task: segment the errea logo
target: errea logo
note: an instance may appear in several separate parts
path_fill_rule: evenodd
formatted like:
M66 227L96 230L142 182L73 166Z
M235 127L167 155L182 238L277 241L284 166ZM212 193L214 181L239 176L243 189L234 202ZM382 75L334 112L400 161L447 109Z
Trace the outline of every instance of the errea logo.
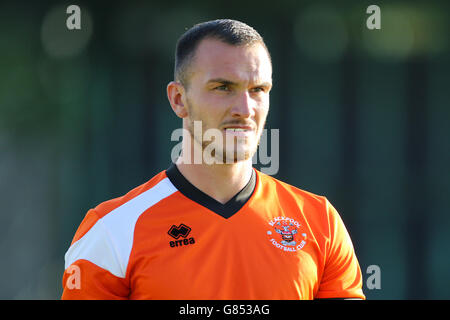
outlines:
M182 223L178 226L174 225L172 225L168 232L169 235L175 239L178 239L175 241L170 241L169 243L170 247L180 247L184 245L184 246L195 243L195 239L193 237L189 238L187 238L187 237L191 231L190 227ZM183 239L178 240L181 236Z

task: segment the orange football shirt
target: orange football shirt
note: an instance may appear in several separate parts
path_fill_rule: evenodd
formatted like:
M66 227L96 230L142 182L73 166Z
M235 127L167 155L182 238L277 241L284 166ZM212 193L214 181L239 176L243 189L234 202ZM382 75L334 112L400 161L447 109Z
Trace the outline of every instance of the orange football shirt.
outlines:
M196 188L173 166L161 172L147 182L121 197L104 202L88 212L78 229L65 256L65 267L62 299L105 299L214 300L347 298L365 298L362 289L362 276L350 237L339 215L326 198L301 190L262 173L254 169L251 180L236 196L225 204L221 204Z

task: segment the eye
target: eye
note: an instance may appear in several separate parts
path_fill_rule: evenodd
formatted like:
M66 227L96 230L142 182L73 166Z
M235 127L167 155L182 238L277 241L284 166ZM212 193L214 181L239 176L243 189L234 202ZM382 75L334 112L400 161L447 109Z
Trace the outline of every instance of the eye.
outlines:
M253 88L249 91L256 93L261 92L265 92L265 88L263 87L257 87Z
M224 91L230 91L230 89L229 85L225 84L221 84L223 85L220 85L214 88L215 90Z

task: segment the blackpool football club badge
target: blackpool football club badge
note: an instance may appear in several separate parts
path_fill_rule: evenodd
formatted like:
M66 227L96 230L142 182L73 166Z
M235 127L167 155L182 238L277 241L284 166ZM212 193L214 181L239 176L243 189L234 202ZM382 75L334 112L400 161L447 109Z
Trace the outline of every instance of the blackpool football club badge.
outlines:
M303 231L300 223L293 219L288 217L277 217L273 219L267 224L271 227L267 232L268 237L270 242L276 247L284 251L291 252L295 252L302 249L306 245L307 234Z

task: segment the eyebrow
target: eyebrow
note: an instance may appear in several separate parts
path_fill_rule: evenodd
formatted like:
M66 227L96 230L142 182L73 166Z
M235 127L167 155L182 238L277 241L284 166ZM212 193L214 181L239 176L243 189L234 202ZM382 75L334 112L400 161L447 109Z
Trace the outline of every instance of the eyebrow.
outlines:
M223 78L213 78L215 79L211 79L206 83L220 83L228 85L236 85L236 83L229 80L227 80Z
M208 85L210 83L220 83L226 85L237 85L237 83L223 78L215 78L207 81ZM257 86L270 87L273 85L269 82L262 82L264 83L259 83L254 86Z

